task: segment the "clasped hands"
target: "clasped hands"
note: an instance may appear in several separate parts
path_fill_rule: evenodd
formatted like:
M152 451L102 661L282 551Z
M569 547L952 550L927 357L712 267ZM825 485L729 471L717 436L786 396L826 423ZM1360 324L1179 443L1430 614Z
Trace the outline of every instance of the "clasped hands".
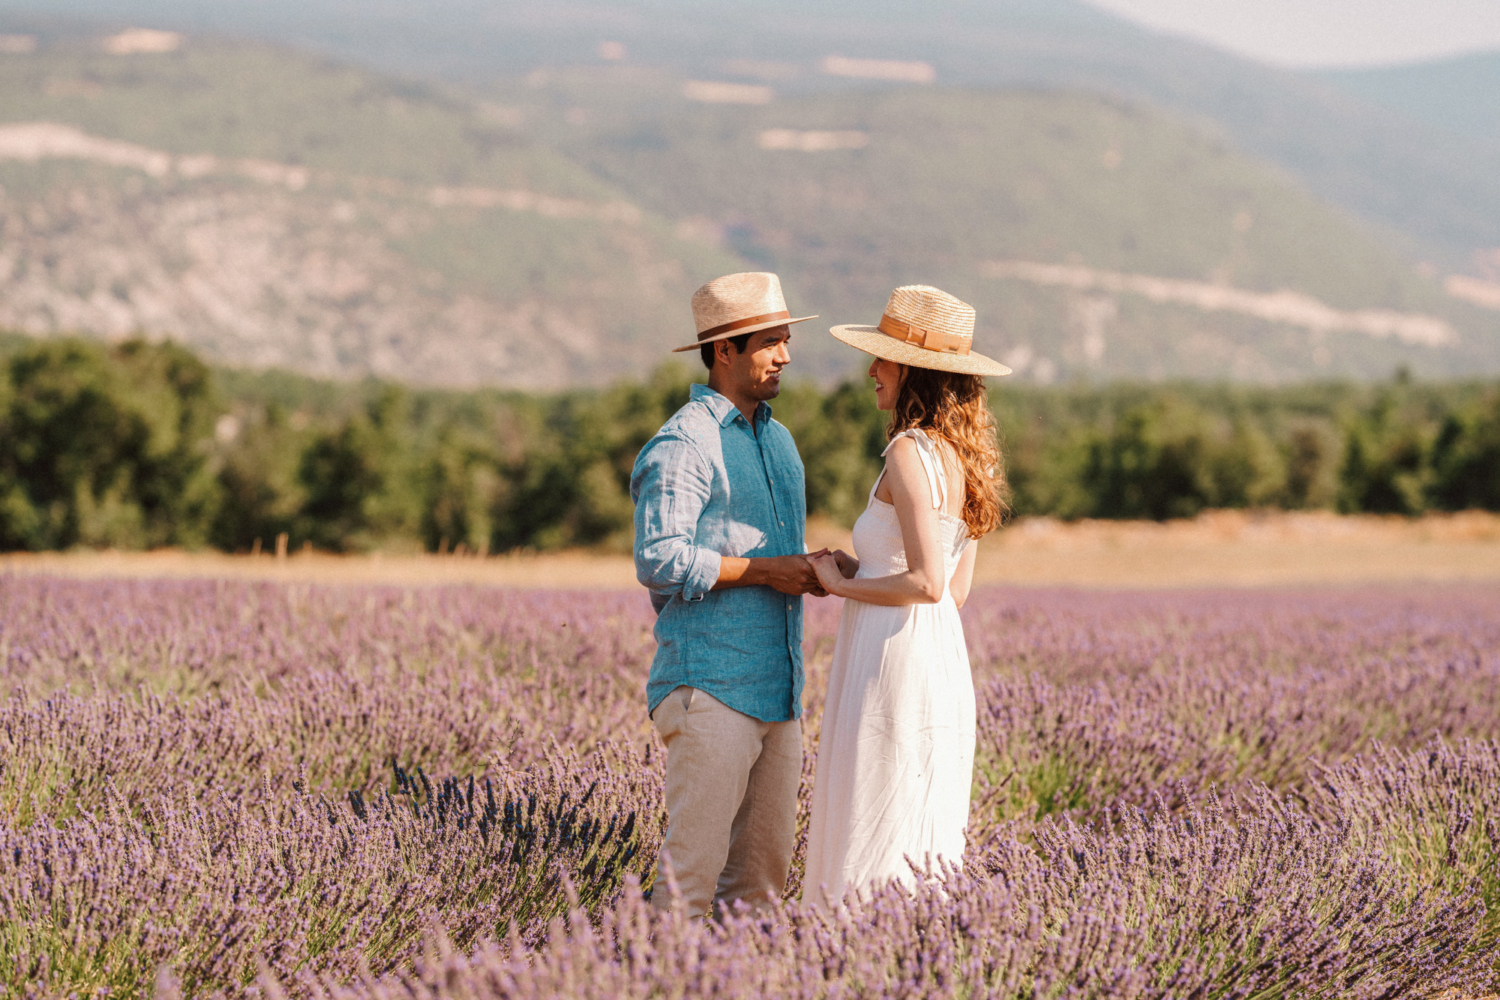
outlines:
M827 596L837 588L839 581L854 577L859 565L857 559L842 550L830 550L826 548L804 555L777 557L771 573L770 585L777 591L792 595L810 594L819 597Z

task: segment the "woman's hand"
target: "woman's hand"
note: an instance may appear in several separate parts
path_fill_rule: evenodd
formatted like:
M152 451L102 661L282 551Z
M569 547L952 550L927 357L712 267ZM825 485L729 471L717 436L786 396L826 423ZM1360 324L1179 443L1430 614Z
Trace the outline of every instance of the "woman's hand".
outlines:
M845 579L835 555L827 553L822 553L815 556L808 557L823 589L829 594L838 596L838 589Z
M840 572L844 579L852 579L857 573L860 565L858 559L838 548L831 553L836 562Z

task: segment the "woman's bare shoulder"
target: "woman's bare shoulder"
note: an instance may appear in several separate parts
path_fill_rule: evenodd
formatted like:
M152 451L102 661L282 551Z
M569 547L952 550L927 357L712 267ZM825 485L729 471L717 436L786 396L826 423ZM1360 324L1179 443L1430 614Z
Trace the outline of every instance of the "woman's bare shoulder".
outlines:
M888 457L893 454L900 453L914 453L918 447L916 440L913 434L909 432L901 432L891 439L886 449L885 453Z
M909 436L895 439L885 454L885 470L878 495L889 502L893 500L881 495L889 492L893 498L897 492L912 497L927 494L927 475L918 444Z
M885 452L886 465L887 469L894 470L898 468L907 469L919 468L921 463L918 443L910 436L904 434L893 439Z

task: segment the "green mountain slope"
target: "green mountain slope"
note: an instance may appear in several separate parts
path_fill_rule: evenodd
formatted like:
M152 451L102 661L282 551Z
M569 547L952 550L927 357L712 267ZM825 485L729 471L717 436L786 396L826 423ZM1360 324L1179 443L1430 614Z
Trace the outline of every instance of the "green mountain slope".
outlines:
M828 55L928 61L944 86L1086 89L1156 106L1220 131L1238 148L1294 172L1320 197L1405 236L1407 253L1451 269L1467 269L1473 250L1500 246L1500 150L1384 108L1316 76L1275 70L1196 43L1151 32L1077 0L828 0L815 4L786 0L587 0L563 5L545 0L395 0L353 7L344 0L260 0L254 4L191 0L0 0L0 16L16 30L50 30L39 12L267 38L308 47L379 69L488 84L552 66L598 64L597 46L606 39L624 44L629 61L698 77L747 76L770 71L777 90L791 94L870 85L820 74L819 63Z
M1453 302L1360 223L1318 201L1293 180L1161 115L1086 94L964 91L924 88L804 96L759 106L688 104L671 78L603 69L552 75L550 85L509 95L538 103L533 115L550 139L647 208L785 275L802 300L842 321L876 316L890 286L915 280L937 283L972 301L989 321L992 349L1061 375L1234 377L1281 381L1320 371L1379 376L1401 362L1423 371L1453 373L1496 364L1496 319ZM995 275L1006 270L987 263L1020 259L1271 293L1290 288L1340 310L1382 309L1444 318L1456 331L1445 347L1421 347L1386 338L1267 321L1126 295L1068 291ZM860 147L819 151L763 147L820 141Z
M1407 65L1319 73L1322 78L1357 97L1391 109L1434 127L1486 144L1493 150L1500 149L1500 52L1486 52Z
M560 197L609 198L612 193L586 172L521 132L505 109L478 109L472 100L434 85L376 75L326 60L268 46L193 41L172 52L118 56L99 53L89 39L79 37L36 54L0 57L0 108L6 120L62 120L94 135L125 140L171 153L260 158L348 176L365 175L414 184L537 186Z
M687 296L703 279L733 270L769 266L783 273L793 309L822 312L830 321L874 319L893 284L929 280L976 303L986 324L982 342L1030 379L1208 377L1274 382L1319 375L1383 376L1399 365L1432 375L1500 370L1500 316L1453 302L1360 224L1321 203L1290 178L1160 114L1088 94L919 88L810 92L755 106L693 102L678 74L627 67L549 72L484 94L396 80L274 48L190 39L176 52L120 56L80 35L0 60L0 325L41 333L78 330L119 337L140 330L185 341L219 363L284 366L339 377L373 374L415 383L536 388L598 383L649 370L690 333ZM798 368L824 381L847 373L859 360L811 325L798 340Z
M8 325L40 333L74 328L118 336L140 329L189 342L219 362L289 365L325 375L374 374L411 381L551 387L598 380L648 364L640 340L684 325L684 299L701 280L739 265L731 255L684 243L587 171L516 127L514 111L267 47L194 42L166 54L111 56L79 43L33 54L0 56L0 182L5 190L0 258L10 266L0 317Z

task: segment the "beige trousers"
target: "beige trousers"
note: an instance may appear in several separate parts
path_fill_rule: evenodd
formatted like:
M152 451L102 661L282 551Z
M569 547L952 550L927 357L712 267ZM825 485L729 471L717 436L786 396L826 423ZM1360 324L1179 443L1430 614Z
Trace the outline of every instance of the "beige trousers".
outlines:
M652 712L652 720L668 750L665 793L668 821L651 902L658 909L670 909L673 901L664 876L669 864L688 914L702 915L712 901L719 906L739 899L758 907L779 899L784 891L794 847L798 791L802 765L800 721L764 722L733 710L704 691L682 685L671 692Z

